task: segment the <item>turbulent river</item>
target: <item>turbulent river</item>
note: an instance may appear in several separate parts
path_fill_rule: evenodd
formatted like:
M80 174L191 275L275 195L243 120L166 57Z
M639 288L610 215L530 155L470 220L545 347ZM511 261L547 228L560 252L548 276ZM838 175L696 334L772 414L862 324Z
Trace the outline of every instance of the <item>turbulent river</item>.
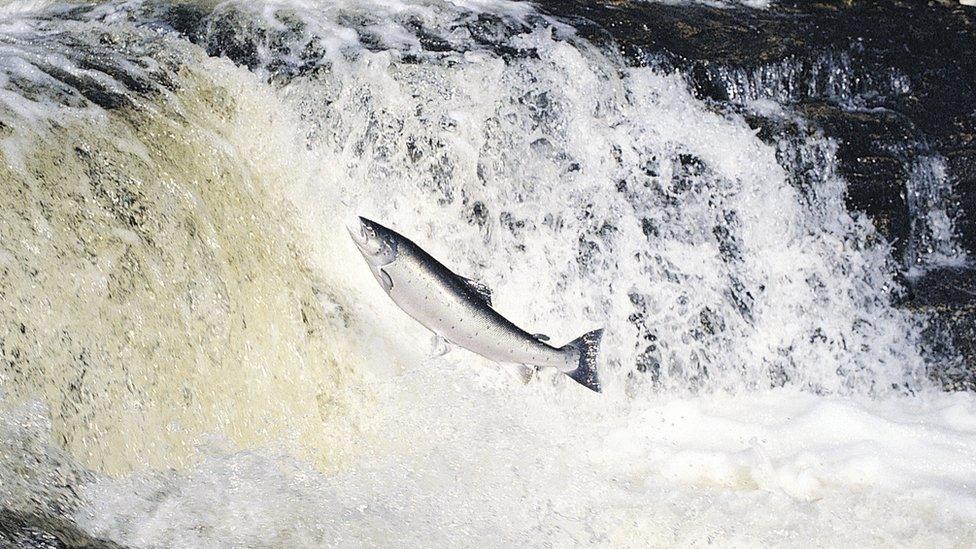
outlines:
M946 392L932 379L942 360L924 352L925 315L897 305L904 270L870 218L847 209L833 141L813 129L774 146L748 124L750 113L804 127L785 99L746 97L735 110L697 97L683 72L626 62L617 50L584 38L571 21L527 4L495 0L284 0L208 2L135 0L98 3L9 1L0 5L0 518L0 544L20 546L86 543L144 547L493 546L976 545L976 396ZM607 330L599 364L605 392L594 394L549 371L523 386L510 372L459 348L435 357L428 332L396 308L376 283L344 228L354 214L368 215L408 235L461 274L477 277L494 290L495 308L518 324L561 343L599 326ZM970 261L954 241L953 214L940 206L938 157L916 161L911 269ZM908 85L896 74L884 76L889 91ZM731 9L761 9L767 3L752 1Z

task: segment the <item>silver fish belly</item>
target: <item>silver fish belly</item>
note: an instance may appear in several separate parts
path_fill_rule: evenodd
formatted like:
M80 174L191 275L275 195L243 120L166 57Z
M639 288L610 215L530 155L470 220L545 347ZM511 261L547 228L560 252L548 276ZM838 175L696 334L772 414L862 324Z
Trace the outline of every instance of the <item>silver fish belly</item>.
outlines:
M413 318L453 344L463 347L494 361L509 362L556 368L564 372L576 370L580 354L574 349L561 349L550 346L517 327L486 304L464 287L465 282L452 280L435 266L428 265L425 258L409 253L384 269L394 281L390 296L397 305Z

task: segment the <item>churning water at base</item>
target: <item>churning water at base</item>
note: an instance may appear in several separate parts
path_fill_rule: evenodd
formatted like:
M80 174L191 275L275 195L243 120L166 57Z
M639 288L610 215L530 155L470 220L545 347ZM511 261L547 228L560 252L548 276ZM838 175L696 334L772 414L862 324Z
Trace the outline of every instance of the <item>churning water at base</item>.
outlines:
M134 546L511 545L891 544L972 545L976 507L976 400L930 388L918 335L920 319L892 306L894 262L868 219L847 213L827 142L816 136L778 150L760 141L740 116L694 99L681 76L627 66L524 4L501 2L296 2L7 4L0 43L0 127L4 189L0 203L0 504L21 514L65 516L93 535ZM431 359L427 334L383 296L345 232L344 220L357 212L388 222L465 275L477 276L494 289L497 309L521 325L561 342L597 325L607 329L601 366L606 393L592 395L548 371L524 387L498 366L461 350Z

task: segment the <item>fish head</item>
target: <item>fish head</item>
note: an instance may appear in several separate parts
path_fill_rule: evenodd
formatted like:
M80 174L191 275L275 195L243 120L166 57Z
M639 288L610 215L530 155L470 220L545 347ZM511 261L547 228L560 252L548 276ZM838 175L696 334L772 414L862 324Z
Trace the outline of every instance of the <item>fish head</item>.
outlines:
M358 226L349 226L349 231L356 245L371 267L380 267L391 264L397 257L399 235L389 229L377 223L362 217L358 217Z
M351 237L366 261L371 271L384 290L388 293L393 289L393 282L389 274L384 271L383 267L391 264L397 259L399 235L387 228L377 223L359 216L358 222L348 227Z

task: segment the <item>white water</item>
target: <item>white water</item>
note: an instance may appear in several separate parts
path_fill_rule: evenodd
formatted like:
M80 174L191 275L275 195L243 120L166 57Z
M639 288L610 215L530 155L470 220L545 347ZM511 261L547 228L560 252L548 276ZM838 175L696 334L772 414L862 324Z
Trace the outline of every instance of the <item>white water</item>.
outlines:
M960 267L969 264L968 254L958 242L955 228L958 206L954 204L953 187L946 170L945 160L938 156L921 156L915 160L908 178L907 187L908 206L912 216L911 237L906 254L906 262L910 276L918 276L938 267Z
M358 464L334 475L322 475L301 464L268 453L212 451L191 469L180 473L138 474L122 480L97 483L86 492L95 502L84 521L93 531L110 533L136 545L198 546L375 545L418 546L496 545L563 546L580 543L618 546L725 545L972 545L976 508L973 497L976 414L971 397L960 395L874 401L820 397L788 390L742 396L717 395L706 398L660 397L636 404L581 398L541 387L526 395L493 377L479 381L476 367L444 363L390 382L377 420L388 439L359 458Z
M5 200L33 223L5 216L4 264L34 267L52 276L4 273L5 292L23 298L5 308L4 341L33 365L5 361L0 503L29 511L64 499L74 520L91 533L135 546L508 545L967 545L976 543L976 401L969 394L940 394L924 380L915 318L889 305L892 264L866 219L852 219L843 206L843 184L825 164L815 192L794 188L772 150L738 117L716 113L691 97L681 78L623 66L519 5L496 2L400 4L276 2L219 5L200 41L210 49L227 45L221 31L248 37L263 32L248 69L205 55L167 30L165 4L107 5L73 23L10 22L25 37L62 24L87 47L98 47L106 33L135 49L117 62L157 82L161 71L180 84L136 97L136 112L51 106L54 99L9 99L3 115L31 121L4 141L9 174L42 198L28 207L15 195ZM355 212L387 221L463 273L492 285L498 309L518 323L561 342L600 324L607 329L601 368L607 392L593 395L550 371L523 387L507 371L461 350L430 360L427 334L383 296L344 231L343 220ZM132 191L150 219L129 229L82 206L47 215L45 178L96 180L116 209ZM37 50L62 48L63 37L8 47L5 74L31 78ZM65 328L81 343L32 336L45 325L18 327L28 307L44 311L49 301L66 305L41 319ZM90 161L43 151L70 151L78 139L100 152L95 176ZM122 293L112 282L142 268L158 274ZM70 496L56 480L85 466L92 474L72 473L79 497ZM506 60L485 43L522 49ZM423 44L431 36L451 46L439 54ZM64 67L80 62L62 49ZM479 24L473 13L496 14Z

